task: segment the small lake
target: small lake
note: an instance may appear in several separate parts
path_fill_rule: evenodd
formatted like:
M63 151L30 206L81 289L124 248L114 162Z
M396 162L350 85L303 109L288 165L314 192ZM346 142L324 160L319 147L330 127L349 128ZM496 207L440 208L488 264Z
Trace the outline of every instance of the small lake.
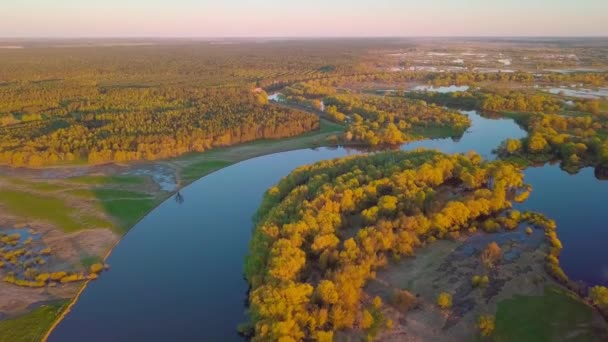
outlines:
M570 88L550 88L546 90L546 91L552 94L562 94L566 96L571 97L586 99L599 99L603 97L608 97L608 88L602 88L594 90L593 89L577 88L576 89Z
M270 95L269 94L268 99L271 101L279 102L283 102L283 94L279 93L274 93Z
M285 98L283 94L276 92L278 93L274 93L268 96L268 100L280 103L283 102L285 102ZM320 103L320 105L318 109L322 112L326 111L325 110L325 105L323 100L321 98Z
M470 86L463 85L465 86L458 86L454 85L448 86L443 86L437 87L426 85L420 85L414 87L413 90L418 91L424 91L442 93L446 93L463 92L468 90Z
M247 160L218 171L199 180L182 190L184 202L180 204L170 198L137 224L123 239L108 259L111 269L89 285L73 308L48 339L53 342L92 341L241 341L235 327L246 320L245 308L247 285L243 278L243 266L253 225L251 219L260 204L264 191L298 166L360 152L344 148L319 148L279 153ZM591 283L608 283L602 275L608 268L608 249L604 246L608 240L608 213L604 201L608 192L608 182L597 181L590 168L573 177L553 165L526 170L526 179L534 188L532 196L521 208L541 211L557 220L559 236L564 245L562 264L566 272L574 279L581 279ZM475 151L486 158L493 159L491 151L505 139L525 137L526 133L510 119L489 120L474 112L466 112L472 118L472 125L462 138L429 140L406 144L401 149L408 150L420 147L439 149L447 153Z

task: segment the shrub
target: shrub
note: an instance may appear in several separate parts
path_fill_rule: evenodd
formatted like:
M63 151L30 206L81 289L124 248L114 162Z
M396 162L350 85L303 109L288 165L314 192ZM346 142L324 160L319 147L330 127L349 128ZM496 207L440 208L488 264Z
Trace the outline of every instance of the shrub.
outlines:
M408 291L404 290L400 290L396 289L391 298L391 303L402 311L407 312L415 306L416 302L416 297Z
M378 296L376 296L373 300L372 304L373 304L374 309L379 310L382 305L382 299Z
M601 286L596 286L590 289L590 298L594 304L604 311L608 310L608 288Z
M368 310L364 310L362 316L360 324L362 329L368 329L373 325L374 321L374 319L370 312Z
M98 273L102 271L104 266L100 263L95 263L90 266L90 272L93 273Z
M495 317L490 315L483 315L478 318L477 327L479 330L482 336L486 337L492 335L493 332L495 328Z
M482 276L476 275L472 277L472 283L473 287L484 287L488 286L489 282L489 277L486 275Z
M481 259L483 263L486 267L491 268L495 266L502 257L502 251L500 247L496 242L491 242L493 243L488 244L486 248L481 255Z
M452 295L446 292L441 292L443 293L440 293L437 299L437 305L442 309L448 309L452 307Z

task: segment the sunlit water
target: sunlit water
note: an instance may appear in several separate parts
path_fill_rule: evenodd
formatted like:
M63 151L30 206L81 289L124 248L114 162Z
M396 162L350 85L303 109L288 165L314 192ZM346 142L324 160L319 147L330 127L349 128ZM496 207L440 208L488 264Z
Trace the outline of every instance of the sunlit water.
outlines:
M455 85L445 86L436 87L427 85L418 85L413 88L413 90L418 91L426 91L431 92L444 93L463 92L468 90L470 86L459 86Z
M608 97L608 88L600 88L595 90L591 89L579 88L575 89L569 88L550 88L545 90L552 94L562 94L566 96L571 97L586 99L599 99L603 97Z
M320 148L279 153L243 161L202 178L181 191L184 203L168 200L148 215L127 234L108 259L111 270L89 285L69 314L50 337L50 341L226 341L239 339L235 327L246 320L245 309L247 285L243 278L243 264L253 226L252 217L259 205L265 190L298 166L359 152L343 148ZM534 186L533 196L520 208L540 211L557 220L560 238L565 246L561 262L566 272L574 279L581 279L591 283L607 283L608 251L604 246L608 240L608 213L604 200L608 194L608 183L594 179L592 168L572 177L555 166L527 169L526 180ZM460 140L444 139L422 141L404 145L404 150L422 147L439 149L448 153L475 151L489 159L493 158L491 151L507 138L521 138L526 133L509 119L490 120L471 112L472 126Z

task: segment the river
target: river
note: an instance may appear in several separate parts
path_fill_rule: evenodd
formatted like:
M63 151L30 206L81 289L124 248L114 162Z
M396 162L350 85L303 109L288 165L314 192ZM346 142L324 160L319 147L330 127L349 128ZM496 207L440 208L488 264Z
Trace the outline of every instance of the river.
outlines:
M298 166L359 152L343 148L320 148L279 153L247 160L218 171L199 180L182 190L183 204L168 199L130 230L108 259L111 270L89 285L71 311L52 333L48 341L221 341L240 340L235 327L246 320L245 307L247 285L243 278L243 265L253 225L251 219L259 205L265 190ZM532 197L518 208L540 211L557 220L559 236L565 246L561 261L565 271L571 278L595 284L608 284L608 248L603 247L608 241L608 212L603 201L608 193L608 182L598 181L589 167L573 177L562 171L556 164L526 170L526 181L533 186ZM510 119L486 119L473 112L468 112L473 124L460 140L442 139L421 141L404 145L402 149L407 150L422 147L439 149L448 153L475 151L489 159L494 159L491 151L507 138L522 138L527 134Z

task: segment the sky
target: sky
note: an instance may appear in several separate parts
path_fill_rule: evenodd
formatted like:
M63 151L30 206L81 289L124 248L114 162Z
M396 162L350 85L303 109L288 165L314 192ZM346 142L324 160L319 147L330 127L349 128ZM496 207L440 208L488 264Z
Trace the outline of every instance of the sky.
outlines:
M135 0L0 0L0 37L304 37L391 36L608 36L608 0L376 0Z

